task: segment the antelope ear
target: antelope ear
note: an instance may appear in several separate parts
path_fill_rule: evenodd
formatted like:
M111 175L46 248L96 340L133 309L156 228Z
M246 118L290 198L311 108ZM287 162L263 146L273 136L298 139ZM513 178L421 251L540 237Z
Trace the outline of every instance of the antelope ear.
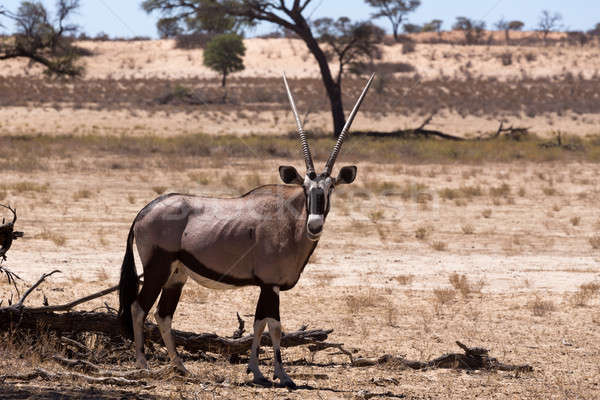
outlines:
M348 184L352 183L355 179L357 174L357 167L355 166L345 166L340 169L338 176L336 179L336 184Z
M293 166L279 166L279 172L280 176L283 182L287 184L296 184L301 185L303 184L303 180L296 170Z

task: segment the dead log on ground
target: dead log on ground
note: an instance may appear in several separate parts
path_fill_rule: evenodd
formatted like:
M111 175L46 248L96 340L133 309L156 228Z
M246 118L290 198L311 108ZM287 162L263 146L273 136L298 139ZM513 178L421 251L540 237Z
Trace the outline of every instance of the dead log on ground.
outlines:
M398 365L403 367L417 370L441 368L452 369L483 370L494 370L524 372L530 372L534 370L529 364L517 365L505 364L492 357L488 356L489 350L482 348L471 348L457 341L456 344L464 350L464 354L456 353L445 354L433 360L426 362L408 360L402 357L398 357L387 355L372 359L364 358L359 358L353 361L352 365L356 367L362 367L386 364Z
M75 306L100 297L117 290L117 286L112 287L63 305L36 307L25 307L24 303L26 299L46 278L59 271L52 271L51 273L43 274L39 280L27 290L16 304L8 307L0 307L0 331L38 332L41 326L44 330L56 333L58 337L88 333L94 333L101 334L113 340L122 340L122 334L118 317L113 313L79 311L57 312L70 310ZM221 337L213 333L203 333L199 334L177 330L173 330L173 334L176 344L191 353L208 352L229 356L247 354L251 347L252 335L242 336L243 328L243 321L238 316L239 328L234 338ZM315 351L330 348L340 348L341 344L324 342L332 331L319 329L311 330L301 327L300 329L283 335L281 341L281 347L292 347L306 345L317 345ZM157 325L146 321L145 327L147 340L162 345L162 338ZM261 344L271 346L271 340L268 334L264 333L261 339Z
M389 137L396 138L423 137L427 138L434 137L447 140L456 141L465 141L466 139L458 136L442 132L437 130L427 129L425 128L432 120L436 113L434 113L424 120L424 121L419 127L411 129L406 129L389 132L367 132L366 135L372 137L385 138Z

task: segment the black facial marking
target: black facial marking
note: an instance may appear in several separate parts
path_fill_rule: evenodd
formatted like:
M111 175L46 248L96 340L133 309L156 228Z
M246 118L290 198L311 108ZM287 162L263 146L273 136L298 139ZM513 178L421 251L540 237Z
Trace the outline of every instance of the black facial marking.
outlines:
M325 197L323 189L319 188L315 188L310 190L309 213L312 214L322 215L324 213Z
M272 318L280 322L279 301L279 295L273 290L273 286L262 285L261 290L255 314L255 320L262 320L266 318Z

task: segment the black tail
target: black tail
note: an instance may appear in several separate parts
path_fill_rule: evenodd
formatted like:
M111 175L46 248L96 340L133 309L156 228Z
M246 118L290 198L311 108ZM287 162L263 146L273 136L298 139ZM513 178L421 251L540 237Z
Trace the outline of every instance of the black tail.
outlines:
M133 324L131 310L131 306L136 299L138 294L138 276L136 271L133 250L134 228L135 222L131 226L128 236L126 250L122 266L119 287L119 317L123 334L126 338L133 338Z

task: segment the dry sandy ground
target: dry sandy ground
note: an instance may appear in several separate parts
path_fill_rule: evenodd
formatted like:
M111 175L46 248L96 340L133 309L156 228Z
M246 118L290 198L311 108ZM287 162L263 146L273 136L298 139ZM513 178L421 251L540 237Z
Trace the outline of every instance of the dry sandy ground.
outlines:
M445 77L464 79L466 69L472 77L495 77L499 79L518 78L525 76L536 78L551 77L569 73L586 77L597 76L600 69L600 54L596 45L578 46L531 46L469 46L450 44L430 44L418 43L415 52L402 54L402 45L382 46L383 56L380 62L402 62L412 64L423 79L435 79ZM149 78L219 78L216 74L202 64L203 49L189 50L174 49L174 40L132 41L134 42L76 42L81 46L93 52L92 56L84 58L86 69L86 78L96 79ZM282 72L293 78L320 77L318 66L302 41L295 39L246 39L245 43L247 50L244 60L245 70L234 75L240 77L280 77ZM27 68L27 62L22 60L4 61L0 76L40 74L41 67ZM509 51L513 56L513 65L503 66L500 56ZM332 71L337 71L337 66L332 63ZM403 74L411 77L414 73Z
M12 135L81 135L90 134L139 136L154 135L164 137L200 133L215 135L232 134L241 136L250 135L279 135L294 131L295 123L291 111L235 112L210 111L186 112L149 112L142 110L107 111L103 110L42 107L1 107L0 112L0 133ZM570 112L565 112L559 116L553 113L529 117L523 114L520 118L506 118L503 126L527 127L540 136L551 137L560 131L576 136L598 135L600 123L600 114L578 114ZM498 117L486 116L461 115L447 110L438 113L427 127L459 136L473 137L495 132L499 127ZM380 114L361 112L353 124L353 131L386 131L415 128L421 125L426 116L416 114L406 115L391 113L384 116ZM332 125L330 111L310 113L304 129L329 130Z
M199 131L210 134L282 134L285 127L294 128L289 112L271 111L246 113L213 111L183 112L156 113L149 114L143 110L106 111L67 104L53 104L46 107L1 107L0 112L0 127L3 132L14 134L46 133L61 134L109 133L143 135L147 134L172 135ZM394 63L403 62L413 65L417 72L395 75L414 77L416 82L441 78L456 79L481 79L490 78L518 80L525 77L538 78L551 78L570 74L587 78L597 77L600 69L600 53L597 46L551 46L547 47L467 46L447 44L428 44L418 43L414 53L402 54L401 45L384 46L382 62ZM89 49L95 54L85 59L87 71L86 78L102 79L145 78L213 78L217 81L219 77L202 65L202 50L177 50L172 40L130 42L80 42L81 46ZM248 39L246 43L248 50L245 59L246 69L235 76L244 77L279 77L283 70L291 77L319 77L318 67L302 41L290 39ZM598 134L599 115L589 114L577 114L566 111L560 114L541 114L531 117L526 115L506 123L530 128L540 135L552 136L557 130L576 135ZM461 135L494 132L498 125L498 116L464 116L452 111L442 110L433 121L433 128ZM425 117L417 114L404 116L399 113L363 115L357 119L354 129L373 129L385 131L418 126ZM3 61L0 77L22 75L41 76L40 67L28 68L24 60ZM308 128L331 129L331 116L327 110L311 113ZM503 66L499 56L508 52L513 54L513 65ZM284 126L279 121L287 121Z
M151 382L151 387L130 389L142 397L160 395L169 398L274 398L361 398L399 396L410 398L557 398L600 398L598 379L600 372L600 301L597 289L582 297L581 284L600 283L600 254L590 240L600 229L600 213L597 207L599 166L588 164L537 164L382 166L362 162L356 184L337 190L322 240L296 288L282 295L282 320L289 331L307 323L314 328L334 328L330 341L341 342L368 357L389 353L423 361L457 349L454 340L490 348L492 356L509 363L529 363L536 369L530 374L474 372L470 373L447 370L410 371L391 366L351 368L344 357L323 352L306 365L288 366L290 373L303 388L295 392L246 386L245 366L195 361L187 364L195 376L188 382L175 378ZM63 273L52 277L29 301L39 305L43 293L53 305L117 283L127 232L135 213L160 192L179 191L216 195L232 195L259 183L277 182L277 160L232 162L232 169L220 170L207 165L195 170L80 170L76 165L94 165L95 160L77 160L43 172L1 174L0 179L5 188L3 200L18 207L18 228L27 234L12 246L7 265L29 282L55 267ZM236 327L235 312L251 321L258 293L255 287L232 292L209 291L189 282L173 324L178 329L230 335ZM8 350L8 357L0 357L0 370L30 371L35 364L56 369L54 363L28 355L21 360ZM378 189L381 182L426 186L408 199ZM480 187L482 193L473 197L439 195L445 188ZM453 272L464 274L471 284L471 291L454 290L448 279ZM84 382L59 384L58 391L80 394L93 386ZM306 349L283 350L285 363L311 357ZM32 393L50 384L38 381L10 387ZM84 307L101 306L103 301L117 308L115 294ZM271 351L267 349L263 371L271 373ZM5 283L0 288L0 298L7 298L11 289ZM240 170L260 170L260 177L236 173ZM114 387L95 387L115 396ZM133 363L126 363L121 368L133 368ZM198 185L198 175L207 179ZM162 365L153 360L152 369Z

